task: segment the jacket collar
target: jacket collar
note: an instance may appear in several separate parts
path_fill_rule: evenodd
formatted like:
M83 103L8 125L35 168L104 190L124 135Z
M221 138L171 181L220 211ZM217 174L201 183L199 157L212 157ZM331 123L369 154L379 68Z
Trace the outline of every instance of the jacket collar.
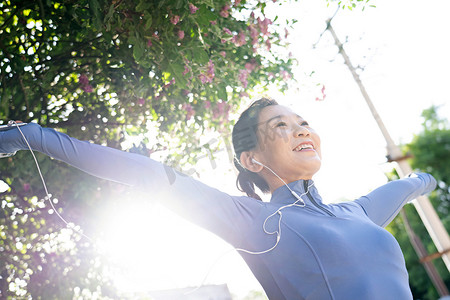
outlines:
M317 190L314 184L314 180L301 180L303 179L288 183L289 188L297 193L302 198L305 203L310 203L310 200L306 194L302 196L305 192L305 183L306 185L306 190L308 190L310 195L318 202L322 202ZM275 203L289 204L298 200L292 195L290 191L286 186L287 185L282 185L273 192L270 202Z

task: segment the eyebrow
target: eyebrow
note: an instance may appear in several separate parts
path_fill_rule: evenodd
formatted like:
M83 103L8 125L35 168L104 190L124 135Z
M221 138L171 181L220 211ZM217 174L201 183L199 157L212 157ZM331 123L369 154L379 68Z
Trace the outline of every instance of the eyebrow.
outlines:
M272 121L276 119L282 119L282 118L287 116L285 115L278 115L276 116L275 116L267 120L265 123L268 124ZM302 117L297 114L292 114L295 116L300 119L305 120Z

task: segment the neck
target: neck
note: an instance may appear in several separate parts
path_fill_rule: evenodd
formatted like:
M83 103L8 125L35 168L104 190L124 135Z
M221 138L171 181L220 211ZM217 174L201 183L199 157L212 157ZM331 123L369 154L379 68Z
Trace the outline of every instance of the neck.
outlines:
M271 193L273 194L274 191L280 187L285 185L285 183L288 184L295 181L302 180L308 180L312 179L312 176L303 176L300 178L294 179L288 180L290 179L280 178L283 180L281 180L277 177L274 174L272 177L271 175L269 181L266 177L266 180L268 183Z

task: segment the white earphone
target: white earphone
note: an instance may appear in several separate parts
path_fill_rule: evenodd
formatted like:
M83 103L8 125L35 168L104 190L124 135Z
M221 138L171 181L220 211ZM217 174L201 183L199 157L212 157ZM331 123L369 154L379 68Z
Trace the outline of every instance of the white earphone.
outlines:
M257 159L252 158L252 162L253 162L268 169L271 172L284 183L285 186L289 189L291 193L297 200L296 202L299 201L303 204L302 205L298 205L303 207L306 205L302 198L286 184L286 182L280 177L271 169L265 165L256 160Z
M234 248L238 251L241 251L246 253L255 255L262 254L269 252L276 248L281 238L281 230L282 210L292 206L305 207L306 205L304 201L301 196L306 195L309 191L309 189L314 183L308 186L306 191L300 196L287 185L285 181L279 176L270 168L262 163L253 158L252 157L252 162L257 164L267 169L271 172L284 183L284 185L288 188L291 193L297 200L293 203L283 206L279 208L273 213L266 218L263 224L263 231L267 234L271 235L276 233L277 237L276 243L270 248L266 250L262 251L252 251L244 249L238 248ZM278 214L279 215L278 226L278 230L271 232L266 230L266 222L271 218ZM297 203L300 202L300 204Z
M259 165L264 166L264 165L253 158L252 157L252 162L253 162Z

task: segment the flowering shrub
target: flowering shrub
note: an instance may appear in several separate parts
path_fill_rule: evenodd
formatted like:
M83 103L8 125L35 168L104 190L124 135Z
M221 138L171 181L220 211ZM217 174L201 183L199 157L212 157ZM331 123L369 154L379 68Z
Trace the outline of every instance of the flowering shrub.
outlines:
M15 16L8 25L13 31L3 31L6 47L2 53L2 74L8 74L0 84L3 91L3 105L9 108L0 113L0 119L20 119L27 121L34 119L46 126L67 127L70 132L91 138L89 128L96 124L102 127L96 131L112 130L122 124L139 126L136 134L144 132L147 122L156 122L161 134L168 132L187 137L188 122L194 122L198 127L225 130L227 115L218 117L213 112L222 102L231 108L222 113L237 109L244 96L248 96L253 88L259 85L278 84L282 90L291 78L291 66L296 62L287 56L270 54L272 45L285 46L284 28L264 16L265 1L194 0L190 1L106 0L81 0L74 4L64 1L47 1L42 10L38 3L32 4L4 2L5 19L14 12ZM104 141L104 134L97 134L96 141ZM205 108L204 102L209 100L210 108ZM187 103L192 110L181 109Z

